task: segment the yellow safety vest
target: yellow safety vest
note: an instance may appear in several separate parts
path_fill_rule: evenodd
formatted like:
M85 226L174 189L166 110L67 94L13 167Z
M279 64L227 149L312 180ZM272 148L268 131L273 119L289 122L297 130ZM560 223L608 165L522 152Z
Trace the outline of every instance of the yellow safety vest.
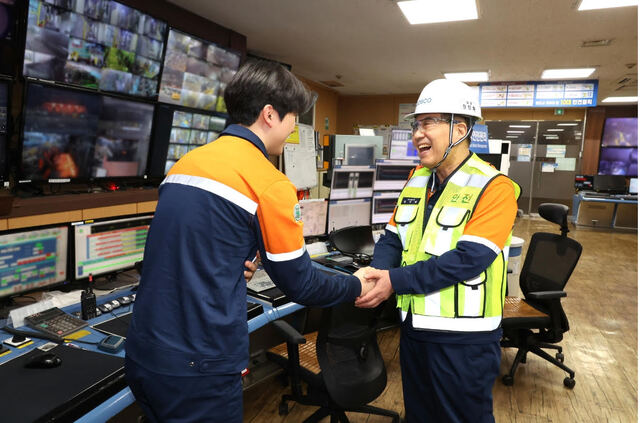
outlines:
M455 248L458 241L464 239L463 232L475 209L476 204L486 186L501 173L473 154L450 178L433 209L423 234L422 232L427 186L431 172L428 168L417 169L407 183L398 200L395 218L397 232L403 246L402 267L439 256ZM486 245L495 250L498 255L491 265L475 278L459 282L432 294L406 294L397 296L397 305L401 310L403 320L410 309L412 313L413 326L417 328L447 331L473 332L494 330L500 325L506 288L508 248L511 241L511 232L503 250L499 251L495 245ZM513 181L516 200L520 193L520 187ZM484 241L474 237L473 242Z

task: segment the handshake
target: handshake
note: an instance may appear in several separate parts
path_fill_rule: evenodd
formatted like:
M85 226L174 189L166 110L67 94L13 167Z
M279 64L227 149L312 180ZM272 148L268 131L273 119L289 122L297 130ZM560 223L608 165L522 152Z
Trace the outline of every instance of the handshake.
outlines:
M374 308L391 296L394 291L390 279L388 270L379 270L372 267L365 267L358 270L354 275L359 278L362 286L362 290L360 295L355 302L355 306L363 308Z

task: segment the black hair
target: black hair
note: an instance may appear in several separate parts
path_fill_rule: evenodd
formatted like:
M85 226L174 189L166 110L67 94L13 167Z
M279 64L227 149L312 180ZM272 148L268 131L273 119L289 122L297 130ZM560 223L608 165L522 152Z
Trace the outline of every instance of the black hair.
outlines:
M289 113L302 114L309 110L315 102L315 96L288 70L278 63L260 60L249 60L240 68L226 88L224 95L224 99L231 123L236 123L248 126L256 122L263 107L268 104L272 105L282 119Z

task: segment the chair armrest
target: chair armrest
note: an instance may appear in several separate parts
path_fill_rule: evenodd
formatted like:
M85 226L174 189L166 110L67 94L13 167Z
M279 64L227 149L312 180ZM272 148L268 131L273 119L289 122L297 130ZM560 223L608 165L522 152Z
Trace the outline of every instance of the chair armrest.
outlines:
M556 299L566 297L567 293L564 291L540 291L538 292L529 292L526 296L527 299L541 300Z
M281 332L281 334L285 336L287 343L300 344L306 344L306 339L299 332L286 322L282 320L277 320L272 322L275 327Z

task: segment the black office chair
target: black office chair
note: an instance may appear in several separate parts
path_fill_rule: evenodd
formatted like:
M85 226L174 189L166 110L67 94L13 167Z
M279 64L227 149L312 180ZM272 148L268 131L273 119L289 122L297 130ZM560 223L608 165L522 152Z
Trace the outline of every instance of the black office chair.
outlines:
M329 235L329 241L331 245L343 254L352 257L357 264L366 266L370 263L373 255L375 244L372 232L371 226L350 226L332 231Z
M525 298L506 297L502 323L503 331L502 347L519 348L509 373L501 379L506 386L513 386L515 373L519 364L526 362L526 354L531 352L559 367L570 375L564 379L564 385L571 389L575 386L575 372L564 364L564 357L561 346L557 345L563 338L563 334L569 330L569 323L562 307L560 299L567 296L564 288L580 257L582 250L581 243L567 237L569 231L567 223L568 207L562 204L544 203L537 208L540 216L549 221L560 225L561 234L543 233L533 233L520 276L520 286ZM555 358L542 349L556 349Z
M285 336L288 341L266 352L268 357L283 368L291 384L292 395L283 395L279 408L280 416L288 413L287 401L294 401L306 405L313 405L321 407L304 421L304 423L318 422L331 415L331 422L349 423L345 411L373 414L391 417L394 423L400 422L398 413L366 404L377 398L384 390L387 382L386 369L376 340L376 310L358 309L351 304L344 304L331 308L323 309L321 326L318 332L307 334L306 339L285 322L280 320L273 323ZM301 381L305 381L308 387L304 395Z

